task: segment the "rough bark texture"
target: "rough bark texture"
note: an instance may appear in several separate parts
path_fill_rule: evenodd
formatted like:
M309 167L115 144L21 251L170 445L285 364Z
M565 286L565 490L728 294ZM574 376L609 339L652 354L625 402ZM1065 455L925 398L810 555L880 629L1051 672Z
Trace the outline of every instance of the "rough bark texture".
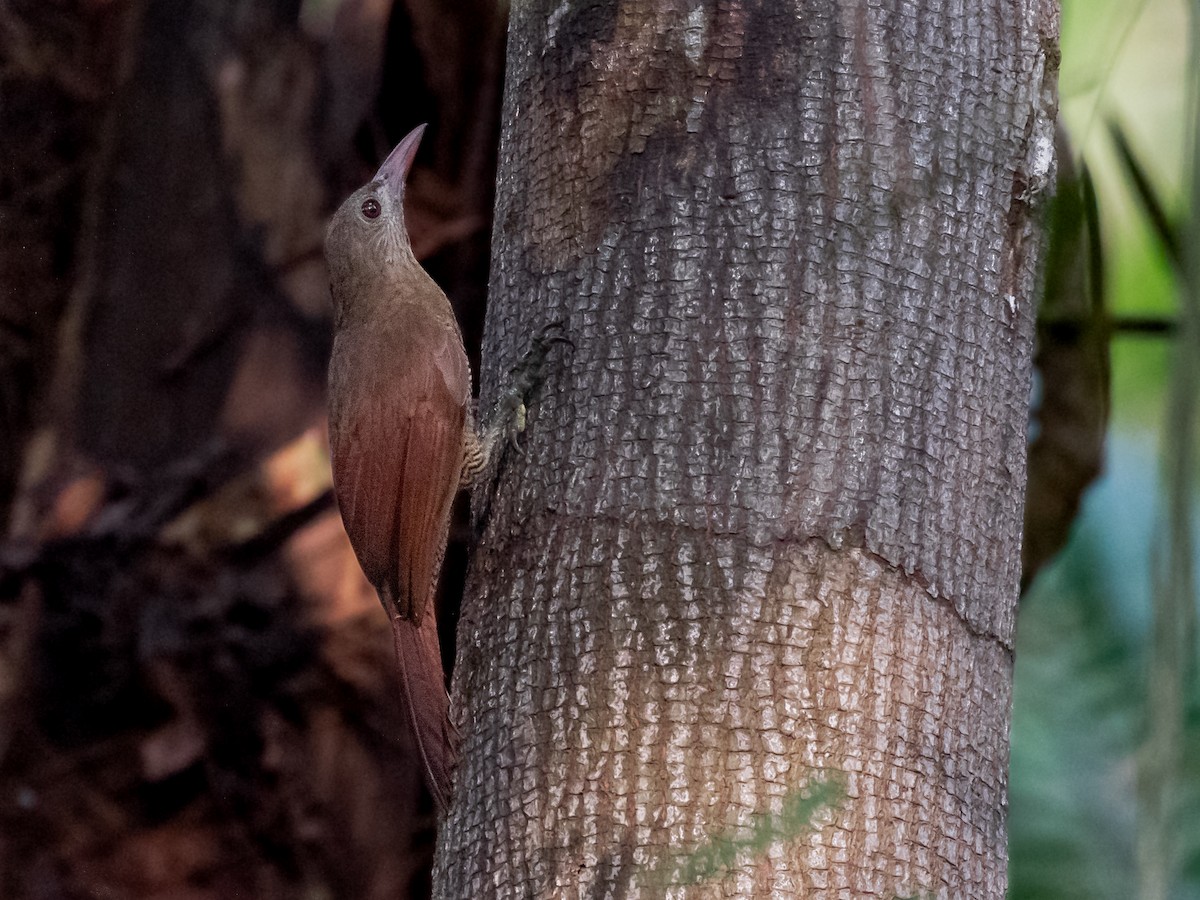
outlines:
M539 325L564 318L577 348L551 377L531 416L525 455L508 460L481 542L460 629L455 694L464 741L457 793L441 838L434 893L443 897L1003 897L1005 886L1005 799L1012 628L1017 591L1040 194L1052 178L1058 7L1049 0L1011 0L981 5L942 2L567 2L521 2L513 6L484 391L486 400Z

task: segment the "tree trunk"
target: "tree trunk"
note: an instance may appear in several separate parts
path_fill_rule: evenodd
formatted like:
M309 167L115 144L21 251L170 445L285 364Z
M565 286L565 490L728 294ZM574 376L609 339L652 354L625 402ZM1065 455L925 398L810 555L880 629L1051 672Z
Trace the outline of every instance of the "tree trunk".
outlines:
M1040 245L1036 215L1052 179L1058 11L1052 0L973 4L922 1L662 2L517 3L512 12L483 396L489 399L539 326L563 319L576 348L560 358L530 416L524 455L510 454L490 502L461 620L454 694L464 744L456 795L441 837L434 892L440 897L997 897L1005 895L1007 746L1035 290Z

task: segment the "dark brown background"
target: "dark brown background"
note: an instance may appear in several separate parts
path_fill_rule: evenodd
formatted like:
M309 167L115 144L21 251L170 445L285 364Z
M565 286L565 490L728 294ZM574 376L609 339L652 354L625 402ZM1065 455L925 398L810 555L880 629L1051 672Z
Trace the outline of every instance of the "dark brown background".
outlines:
M343 195L367 178L394 143L420 121L431 123L414 170L409 215L419 254L453 300L475 359L482 327L505 22L489 0L350 0L320 4L281 0L18 0L0 7L0 512L0 896L18 898L422 897L433 839L432 811L389 689L392 666L386 624L351 555L329 494L322 391L331 320L321 248L325 218ZM452 550L445 590L460 592L465 551L459 533Z

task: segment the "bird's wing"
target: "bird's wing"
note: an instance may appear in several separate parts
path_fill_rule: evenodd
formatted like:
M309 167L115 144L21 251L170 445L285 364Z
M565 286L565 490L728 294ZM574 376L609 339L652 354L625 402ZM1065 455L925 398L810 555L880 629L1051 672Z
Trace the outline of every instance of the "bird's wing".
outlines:
M335 487L345 526L360 563L391 614L419 624L429 607L445 547L452 504L460 476L464 422L470 393L469 367L457 331L441 327L428 333L408 331L367 359L352 362L358 389L331 411L331 447Z

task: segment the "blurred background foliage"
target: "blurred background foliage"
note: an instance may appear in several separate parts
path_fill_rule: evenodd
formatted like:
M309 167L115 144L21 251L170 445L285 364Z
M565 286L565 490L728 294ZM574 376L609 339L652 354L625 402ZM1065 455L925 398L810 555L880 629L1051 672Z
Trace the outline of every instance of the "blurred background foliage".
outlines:
M1108 310L1116 324L1111 341L1112 402L1103 473L1085 496L1065 551L1041 572L1022 601L1018 638L1011 760L1010 835L1011 898L1200 898L1200 696L1195 679L1195 591L1185 567L1173 583L1167 573L1175 539L1175 562L1200 558L1200 545L1178 514L1185 509L1195 520L1194 395L1194 331L1181 325L1189 301L1179 274L1134 187L1134 173L1114 147L1113 126L1125 135L1141 172L1174 224L1182 221L1188 208L1189 128L1190 28L1196 27L1186 0L1063 0L1061 112L1075 152L1093 174L1098 201ZM1121 321L1169 321L1168 330L1122 329Z

